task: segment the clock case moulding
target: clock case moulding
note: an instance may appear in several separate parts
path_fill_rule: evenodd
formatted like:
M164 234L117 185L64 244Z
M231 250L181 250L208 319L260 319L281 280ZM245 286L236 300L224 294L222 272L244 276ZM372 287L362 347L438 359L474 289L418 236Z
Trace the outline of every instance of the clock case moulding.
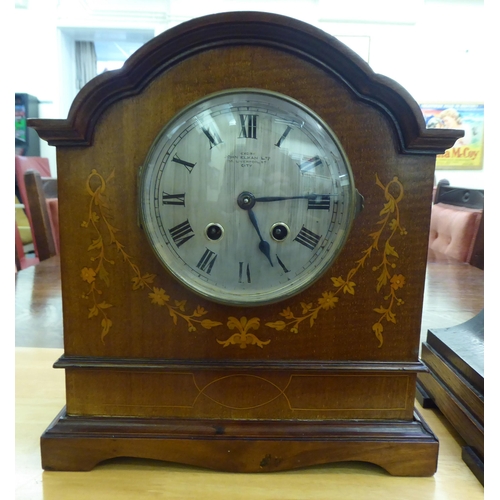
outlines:
M227 471L250 472L286 470L321 463L352 460L376 463L395 475L432 476L437 466L438 441L414 409L416 375L426 369L418 355L435 155L451 147L462 131L427 130L417 103L398 83L374 73L362 59L333 37L301 21L268 13L241 12L218 14L188 21L159 35L133 54L120 70L101 74L79 91L66 120L29 120L42 139L57 147L64 335L64 354L54 365L66 370L66 406L41 437L42 465L46 470L88 470L104 459L127 456L166 460ZM317 112L337 135L351 163L356 186L365 198L365 207L355 221L344 249L327 274L305 291L281 303L246 309L211 303L182 288L157 262L137 222L137 175L149 147L164 125L182 108L210 93L243 87L260 88L288 95ZM394 238L377 257L380 261L355 266L368 247L376 254L372 233L385 227ZM317 314L295 328L281 327L284 320L309 314L316 306ZM390 277L377 288L377 266L384 261ZM243 344L225 342L232 333L262 342ZM385 305L393 296L400 302L394 310ZM164 295L154 295L153 286L164 290ZM333 300L332 281L338 293Z

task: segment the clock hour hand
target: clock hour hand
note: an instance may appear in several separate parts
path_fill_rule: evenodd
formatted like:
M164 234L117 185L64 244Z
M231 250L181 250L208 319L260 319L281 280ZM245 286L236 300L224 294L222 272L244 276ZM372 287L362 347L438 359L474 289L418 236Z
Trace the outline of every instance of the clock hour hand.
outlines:
M273 264L270 255L270 246L268 242L263 239L260 231L256 217L252 209L247 209L250 220L256 231L260 239L259 250L266 256L270 263L273 268Z
M260 241L259 246L259 250L266 256L270 263L273 268L273 265L270 254L270 246L268 242L264 240L261 234L259 226L255 215L252 209L255 204L255 198L253 194L247 191L243 191L237 198L237 203L240 208L247 211L251 222L257 233L259 237Z

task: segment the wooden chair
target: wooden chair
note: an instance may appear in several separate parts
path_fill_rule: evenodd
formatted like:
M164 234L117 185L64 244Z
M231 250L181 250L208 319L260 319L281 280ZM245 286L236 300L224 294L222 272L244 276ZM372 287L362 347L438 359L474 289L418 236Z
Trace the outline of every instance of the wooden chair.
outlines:
M59 249L59 230L57 204L57 179L53 178L42 178L38 171L28 170L24 175L24 182L26 190L26 197L31 219L31 225L36 253L40 261L47 259L57 254Z
M451 186L448 180L444 179L438 182L434 203L444 203L449 205L458 206L474 209L484 210L484 190L480 189L474 189L455 187Z
M447 180L443 180L438 183L432 208L429 247L475 266L484 270L484 190L452 187Z
M19 225L19 230L24 244L33 244L36 255L37 253L36 246L32 229L31 215L28 202L24 177L25 172L29 170L38 171L42 177L50 177L51 173L49 161L47 158L32 156L23 156L15 155L15 180L16 196L22 206L28 222L29 230L29 237L26 233L26 228Z
M16 194L18 194L19 200L23 204L27 205L24 175L28 170L38 171L42 177L51 177L51 172L48 158L38 157L28 157L15 155L15 172ZM29 207L26 206L26 215L30 221Z
M19 229L17 223L15 225L15 268L16 272L26 268L33 265L36 265L40 260L36 257L28 257L24 250L24 246Z

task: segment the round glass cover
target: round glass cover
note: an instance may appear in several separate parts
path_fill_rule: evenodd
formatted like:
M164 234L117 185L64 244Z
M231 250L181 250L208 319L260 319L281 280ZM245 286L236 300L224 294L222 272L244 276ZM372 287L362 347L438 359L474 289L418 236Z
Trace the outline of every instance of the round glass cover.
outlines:
M151 146L141 173L140 212L144 231L159 260L184 285L201 296L219 303L238 305L261 305L279 301L292 296L307 288L328 269L345 243L355 212L355 190L352 172L346 156L336 136L314 112L290 97L259 89L236 89L211 95L185 108L166 125Z

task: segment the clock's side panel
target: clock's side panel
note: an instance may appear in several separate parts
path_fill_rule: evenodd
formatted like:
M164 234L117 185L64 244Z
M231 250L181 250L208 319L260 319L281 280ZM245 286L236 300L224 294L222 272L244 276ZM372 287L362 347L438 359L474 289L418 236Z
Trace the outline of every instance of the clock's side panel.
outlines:
M396 374L396 364L417 362L434 163L433 156L400 154L394 125L383 110L361 100L338 77L283 51L254 46L210 50L193 56L159 76L141 94L114 103L97 123L93 144L85 148L58 148L65 351L66 357L82 357L81 367L68 368L68 395L75 413L107 413L110 402L100 406L91 401L107 374L111 384L119 371L102 372L99 358L130 360L138 375L114 381L117 414L124 405L119 390L132 394L158 393L179 383L185 396L195 391L194 400L218 401L231 385L231 393L238 394L238 387L261 380L242 407L266 406L255 401L263 386L280 394L268 400L287 402L281 416L290 415L293 390L304 395L319 383L311 377L315 361L336 362L322 382L338 395L351 386L356 402L371 400L363 395L366 380L355 372L338 376L344 362L389 363ZM325 120L340 140L351 165L357 189L364 197L364 209L356 218L343 251L327 273L306 291L281 303L253 308L222 306L196 296L174 280L155 257L138 222L138 175L151 144L164 125L183 107L212 92L244 86L278 91L304 103ZM375 394L369 411L387 403L388 416L406 418L412 413L414 374L389 377L385 371L376 372L371 364L370 382ZM176 370L163 376L144 360L177 360ZM255 365L273 363L272 371L243 372L235 367ZM296 401L297 406L326 407L331 403ZM231 380L225 379L219 368L232 363ZM202 375L194 375L195 366L202 366ZM135 406L148 406L148 401L137 400ZM318 413L314 418L324 418L328 411ZM293 372L301 364L310 368ZM181 401L171 407L186 407ZM348 409L349 401L338 403ZM347 410L339 416L350 416Z

